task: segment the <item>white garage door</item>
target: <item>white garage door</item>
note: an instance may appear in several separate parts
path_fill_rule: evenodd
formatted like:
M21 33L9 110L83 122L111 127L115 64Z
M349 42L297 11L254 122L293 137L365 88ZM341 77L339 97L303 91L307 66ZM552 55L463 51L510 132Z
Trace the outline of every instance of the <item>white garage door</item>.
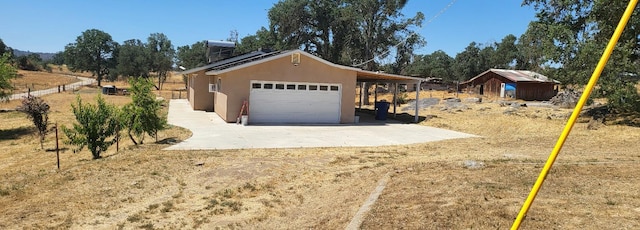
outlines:
M340 123L341 101L341 84L288 82L256 81L251 81L251 85L249 106L250 110L249 123Z

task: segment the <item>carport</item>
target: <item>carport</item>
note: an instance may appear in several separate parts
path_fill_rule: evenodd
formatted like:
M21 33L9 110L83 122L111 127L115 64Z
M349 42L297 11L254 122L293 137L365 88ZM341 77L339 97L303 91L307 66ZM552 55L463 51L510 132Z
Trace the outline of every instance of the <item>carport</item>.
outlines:
M374 103L377 102L377 92L378 84L392 84L394 94L393 97L393 114L395 118L397 114L397 99L398 85L401 84L416 84L416 101L420 100L419 99L420 89L420 83L426 79L421 78L404 76L400 75L391 74L378 71L378 72L362 70L357 70L357 83L359 92L358 109L361 110L363 102L362 103L363 95L363 89L367 83L375 85L374 92ZM419 109L420 111L419 103L416 103L416 106L414 116L414 122L418 124L419 118Z

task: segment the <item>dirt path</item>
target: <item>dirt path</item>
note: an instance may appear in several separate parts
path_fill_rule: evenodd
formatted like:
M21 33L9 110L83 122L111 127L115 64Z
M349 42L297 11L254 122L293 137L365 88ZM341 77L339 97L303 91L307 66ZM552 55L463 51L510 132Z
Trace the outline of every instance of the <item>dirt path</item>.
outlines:
M74 90L82 86L89 85L90 85L96 82L96 80L91 78L82 77L70 75L66 75L70 77L74 77L81 80L81 81L69 84L68 84L64 86L65 90ZM41 96L49 94L58 93L59 91L58 87L54 87L56 88L51 88L43 90L34 91L30 92L31 95L37 96ZM13 94L9 96L9 100L17 100L27 96L29 93L19 93L17 94ZM60 92L62 92L62 88L60 88Z

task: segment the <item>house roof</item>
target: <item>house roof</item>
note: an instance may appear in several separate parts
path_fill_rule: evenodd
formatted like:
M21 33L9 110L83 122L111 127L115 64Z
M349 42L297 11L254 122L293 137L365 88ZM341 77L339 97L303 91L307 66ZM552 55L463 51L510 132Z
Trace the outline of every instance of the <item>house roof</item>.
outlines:
M236 63L239 61L250 59L254 57L260 56L268 53L261 51L255 51L253 52L221 60L218 61L204 66L198 67L180 72L175 73L178 74L188 74L195 73L201 71L213 69L217 67L229 65L231 63Z
M494 69L490 69L460 84L466 84L472 82L490 72L492 72L508 79L514 82L530 82L551 83L560 84L560 82L543 75L536 72L525 70L516 70Z
M378 81L423 81L423 78L411 77L386 73L378 71L368 71L353 67L345 66L332 63L309 53L299 50L292 50L290 51L279 51L266 53L259 51L236 57L223 60L201 67L181 72L177 74L187 74L205 70L206 70L205 75L217 75L259 64L273 60L289 56L294 53L300 53L300 54L326 64L341 69L356 71L358 81L369 81L373 82Z

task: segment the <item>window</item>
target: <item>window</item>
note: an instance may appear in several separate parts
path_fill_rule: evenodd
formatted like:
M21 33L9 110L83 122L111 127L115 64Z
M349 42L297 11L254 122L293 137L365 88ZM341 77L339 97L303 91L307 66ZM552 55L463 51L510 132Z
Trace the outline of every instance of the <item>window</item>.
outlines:
M276 89L284 89L284 84L276 84Z
M262 88L262 84L260 83L252 83L252 88L255 89L261 89Z
M330 90L333 91L338 91L339 89L339 87L337 86L330 86Z
M273 89L273 84L269 83L265 83L263 87L265 89Z
M323 86L320 86L320 90L323 91L327 91L328 90L328 86L325 85L321 85Z
M286 86L287 90L295 90L296 89L296 85L294 84L289 84Z
M217 88L216 92L220 92L222 88L221 87L221 80L219 77L217 80Z
M209 92L218 92L218 86L215 84L209 84Z
M318 90L318 86L316 85L309 85L309 90Z
M298 85L298 90L306 90L307 86L305 85Z

